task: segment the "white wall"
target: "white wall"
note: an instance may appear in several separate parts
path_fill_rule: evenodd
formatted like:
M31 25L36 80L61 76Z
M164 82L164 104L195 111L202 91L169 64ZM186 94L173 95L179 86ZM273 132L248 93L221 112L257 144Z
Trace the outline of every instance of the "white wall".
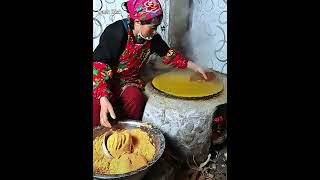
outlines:
M95 49L99 42L99 39L101 34L105 28L106 27L110 24L120 19L127 17L127 13L121 8L121 4L127 0L93 0L93 10L98 10L102 7L100 11L99 12L95 12L93 11L93 19L94 17L93 24L93 49Z
M227 74L227 0L192 0L192 4L191 9L192 9L191 26L190 30L185 37L186 37L187 41L185 45L187 50L186 55L199 64L205 67Z
M99 40L101 34L105 28L106 27L110 24L116 21L127 17L128 16L127 12L123 10L121 4L126 1L128 0L93 0L93 6L94 10L99 10L101 6L101 1L102 3L102 7L100 11L98 12L93 12L93 50L98 46ZM159 0L162 6L164 13L164 17L162 22L159 28L158 27L158 32L166 42L168 42L168 38L169 18L169 9L170 1L168 0Z

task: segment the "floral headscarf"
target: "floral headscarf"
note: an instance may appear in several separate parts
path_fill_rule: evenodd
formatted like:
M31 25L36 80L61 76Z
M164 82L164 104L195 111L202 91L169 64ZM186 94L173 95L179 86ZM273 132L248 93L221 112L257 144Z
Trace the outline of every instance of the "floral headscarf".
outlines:
M129 0L127 4L130 18L134 19L143 20L143 21L148 20L162 14L163 13L162 10L161 6L158 0Z

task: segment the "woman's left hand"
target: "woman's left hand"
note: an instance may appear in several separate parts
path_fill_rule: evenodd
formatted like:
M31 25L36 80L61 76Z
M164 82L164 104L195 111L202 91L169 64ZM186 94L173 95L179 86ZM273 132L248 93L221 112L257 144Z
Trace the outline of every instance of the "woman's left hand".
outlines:
M187 67L195 71L196 72L197 72L201 73L205 80L207 80L208 79L204 69L200 66L196 64L191 61L188 61Z

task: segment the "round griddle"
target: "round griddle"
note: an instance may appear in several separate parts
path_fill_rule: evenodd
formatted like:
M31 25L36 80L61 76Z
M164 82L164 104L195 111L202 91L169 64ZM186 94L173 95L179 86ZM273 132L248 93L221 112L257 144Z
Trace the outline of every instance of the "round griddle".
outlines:
M160 92L164 95L169 96L176 98L183 99L209 99L218 96L223 90L223 84L216 75L210 81L200 80L190 80L191 73L187 71L172 71L170 72L164 73L157 76L152 80L151 84L154 89Z

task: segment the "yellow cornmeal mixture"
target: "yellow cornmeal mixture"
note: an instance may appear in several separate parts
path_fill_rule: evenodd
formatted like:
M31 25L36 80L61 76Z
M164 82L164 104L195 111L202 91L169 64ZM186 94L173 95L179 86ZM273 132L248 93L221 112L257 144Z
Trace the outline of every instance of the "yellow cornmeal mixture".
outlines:
M108 138L107 143L107 147L109 152L113 158L109 159L104 153L102 149L102 145L104 136L102 135L94 139L93 144L93 169L94 173L103 174L121 174L136 170L146 165L150 161L154 158L155 152L155 146L151 143L151 139L147 133L138 128L136 129L132 129L116 131Z

